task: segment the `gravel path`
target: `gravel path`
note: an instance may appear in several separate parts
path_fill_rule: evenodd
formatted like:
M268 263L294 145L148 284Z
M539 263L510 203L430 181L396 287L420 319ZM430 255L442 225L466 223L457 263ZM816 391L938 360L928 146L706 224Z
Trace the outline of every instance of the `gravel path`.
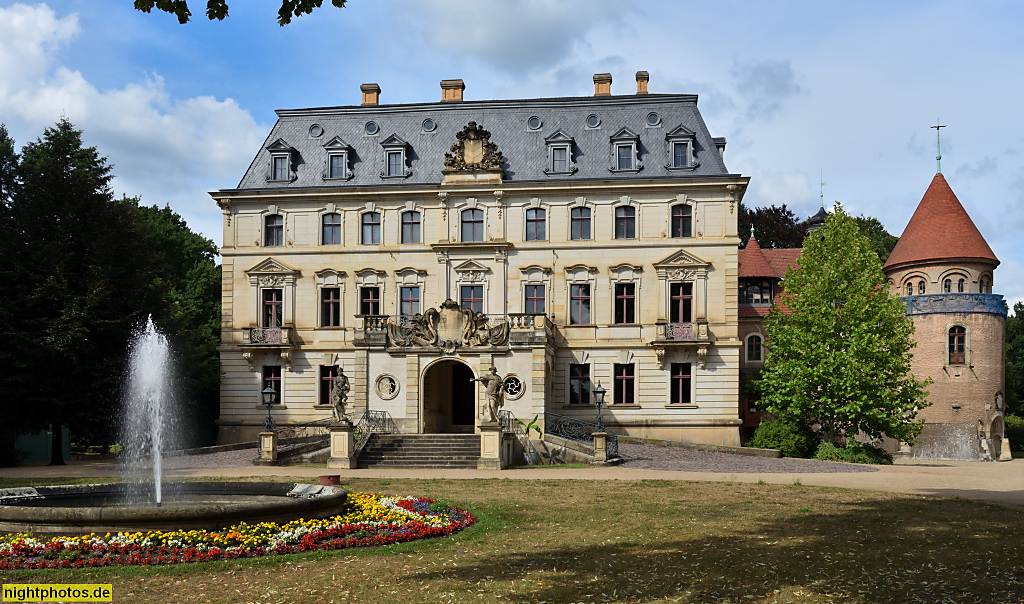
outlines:
M627 469L669 470L691 472L728 473L817 473L872 472L878 471L876 467L854 464L792 458L770 458L692 449L620 442L619 451L624 462L620 467Z
M170 470L181 469L207 469L226 468L251 467L253 461L258 454L258 450L254 447L239 450L193 455L184 455L165 459L163 463L165 468Z

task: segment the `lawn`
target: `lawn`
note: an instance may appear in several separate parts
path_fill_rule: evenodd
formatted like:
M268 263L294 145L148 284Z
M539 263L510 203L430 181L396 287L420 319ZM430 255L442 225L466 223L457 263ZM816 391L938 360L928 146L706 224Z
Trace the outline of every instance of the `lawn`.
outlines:
M1024 510L955 499L940 499L794 485L638 481L430 480L360 479L342 482L347 489L434 497L469 509L479 518L478 524L450 538L388 547L165 567L6 572L2 582L113 583L116 602L342 603L469 602L563 603L584 602L1024 602L1024 560Z

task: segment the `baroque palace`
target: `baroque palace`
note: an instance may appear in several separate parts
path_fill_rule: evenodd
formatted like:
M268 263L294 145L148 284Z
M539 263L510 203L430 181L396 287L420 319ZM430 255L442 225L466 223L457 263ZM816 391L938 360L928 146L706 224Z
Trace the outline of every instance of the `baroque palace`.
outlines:
M737 338L738 280L737 209L749 179L729 172L723 160L725 139L711 137L693 95L647 94L648 73L636 73L636 94L611 95L611 75L594 75L595 96L466 102L462 80L442 80L440 103L381 105L378 85L362 85L362 105L278 111L278 120L237 187L211 193L224 212L221 443L251 440L263 429L260 392L269 387L279 394L273 414L280 425L329 418L333 379L342 371L351 381L348 401L357 419L364 411L386 412L401 433L474 432L487 404L482 384L472 381L494 367L503 378L504 408L524 420L553 414L591 421L598 415L593 394L598 385L607 392L604 422L618 434L727 445L740 445L739 385L741 341Z

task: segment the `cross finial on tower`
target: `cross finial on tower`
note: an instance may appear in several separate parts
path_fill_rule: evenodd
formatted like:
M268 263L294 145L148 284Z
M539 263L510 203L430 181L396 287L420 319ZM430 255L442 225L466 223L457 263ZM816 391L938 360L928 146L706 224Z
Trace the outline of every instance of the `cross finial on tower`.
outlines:
M823 188L827 183L823 181L823 171L820 171L819 185L820 187L820 198L821 208L825 207L824 206L823 195Z
M937 137L937 153L936 157L937 165L937 174L941 174L941 159L940 136L940 129L947 126L941 124L941 120L937 119L937 125L933 126L930 126L930 128L936 129Z

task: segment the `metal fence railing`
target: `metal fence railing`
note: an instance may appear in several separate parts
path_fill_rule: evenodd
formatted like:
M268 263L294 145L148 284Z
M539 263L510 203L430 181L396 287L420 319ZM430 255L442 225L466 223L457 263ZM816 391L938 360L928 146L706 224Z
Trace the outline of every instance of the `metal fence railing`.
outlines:
M547 434L583 443L592 447L594 443L593 432L601 431L597 423L551 413L545 413L545 429ZM604 431L607 435L606 440L606 451L609 459L619 457L617 434L605 427Z

